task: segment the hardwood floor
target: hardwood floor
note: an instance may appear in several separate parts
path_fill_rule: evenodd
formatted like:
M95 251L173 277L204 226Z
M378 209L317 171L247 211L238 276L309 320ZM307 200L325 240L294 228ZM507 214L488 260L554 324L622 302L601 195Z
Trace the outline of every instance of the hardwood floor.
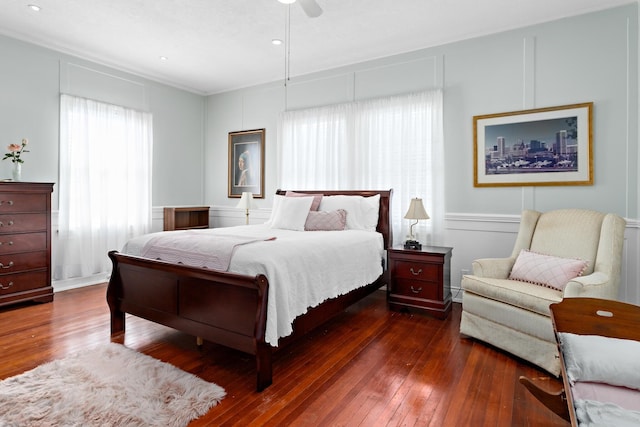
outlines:
M543 371L486 345L459 335L460 304L455 304L449 318L443 321L422 314L390 312L387 308L384 291L378 291L337 316L308 336L276 354L274 358L274 384L261 393L255 391L254 359L248 355L206 342L200 351L196 347L195 338L135 317L127 316L127 333L114 337L113 341L174 365L225 388L228 397L190 426L250 425L301 426L564 426L569 425L537 402L518 382L519 375L535 378L552 390L560 389L561 382ZM15 306L0 309L0 346L1 352L0 379L12 376L73 352L109 342L109 318L104 284L57 293L53 303Z

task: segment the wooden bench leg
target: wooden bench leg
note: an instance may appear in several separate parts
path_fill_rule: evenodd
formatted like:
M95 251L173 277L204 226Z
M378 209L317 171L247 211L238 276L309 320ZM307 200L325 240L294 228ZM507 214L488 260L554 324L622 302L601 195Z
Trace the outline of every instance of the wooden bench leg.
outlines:
M549 409L559 416L567 421L570 421L570 415L568 406L564 389L554 393L546 391L539 387L530 379L524 376L520 376L519 381L534 397Z

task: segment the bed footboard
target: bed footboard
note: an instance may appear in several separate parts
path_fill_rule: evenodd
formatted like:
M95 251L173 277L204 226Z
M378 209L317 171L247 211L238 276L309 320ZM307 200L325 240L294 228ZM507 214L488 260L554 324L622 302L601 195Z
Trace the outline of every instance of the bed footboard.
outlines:
M260 392L272 383L272 347L265 342L268 282L264 275L248 276L169 263L121 254L116 251L110 251L109 256L113 264L113 269L107 290L107 302L111 312L111 335L125 331L125 312L256 356L257 388Z

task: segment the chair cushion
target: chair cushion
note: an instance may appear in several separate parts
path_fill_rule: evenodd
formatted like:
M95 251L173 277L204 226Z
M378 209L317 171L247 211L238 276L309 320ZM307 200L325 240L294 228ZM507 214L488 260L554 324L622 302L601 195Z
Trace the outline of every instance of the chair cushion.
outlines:
M462 281L462 286L465 292L471 292L481 296L537 313L546 316L550 316L549 304L562 301L563 295L561 291L554 289L516 280L487 278L470 275L465 275Z

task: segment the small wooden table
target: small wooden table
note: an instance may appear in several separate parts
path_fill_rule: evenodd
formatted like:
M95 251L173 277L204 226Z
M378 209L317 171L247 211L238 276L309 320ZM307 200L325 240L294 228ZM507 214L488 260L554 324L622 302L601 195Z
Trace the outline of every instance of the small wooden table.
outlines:
M452 297L450 287L450 264L452 248L446 247L424 246L420 250L404 249L401 245L388 249L389 274L390 274L388 293L389 307L394 310L403 310L416 309L427 313L441 319L445 318L450 314Z

